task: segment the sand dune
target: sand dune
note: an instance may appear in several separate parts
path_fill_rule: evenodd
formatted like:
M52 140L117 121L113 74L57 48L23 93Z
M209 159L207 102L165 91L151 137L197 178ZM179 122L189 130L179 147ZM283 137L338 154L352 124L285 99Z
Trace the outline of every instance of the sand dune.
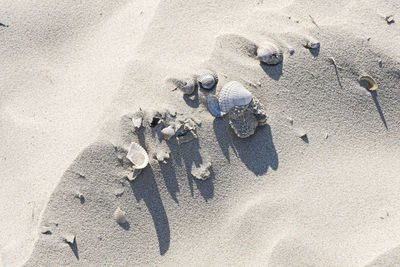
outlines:
M399 83L400 79L399 23L386 23L385 16L393 14L396 21L400 8L396 2L364 1L281 1L263 1L154 1L150 3L121 2L107 6L95 1L77 6L72 4L16 6L9 9L9 16L22 13L21 8L34 18L54 10L31 29L34 40L22 35L21 29L30 28L14 15L20 27L1 29L0 35L4 40L3 64L9 65L1 82L5 96L1 106L4 163L7 167L2 174L2 195L7 204L2 214L7 220L2 224L1 236L12 234L15 243L2 239L1 258L5 266L19 265L27 259L25 266L72 265L186 265L359 266L373 263L391 265L397 263L399 211L400 135ZM206 68L218 73L217 93L228 81L239 81L264 104L269 114L268 125L258 128L254 135L246 139L236 137L225 118L215 118L208 112L205 101L208 92L200 90L194 99L183 95L166 81L171 78L182 78L201 73ZM198 123L198 138L180 146L175 139L163 140L160 131L167 123L189 117ZM128 181L130 163L125 157L130 142L140 143L150 154L150 164L136 180ZM272 66L260 63L253 55L256 46L267 40L275 41L283 49L283 63ZM212 162L211 177L205 181L196 180L191 172L205 162ZM370 92L357 79L366 72L377 80L379 90ZM131 119L140 107L145 113L143 127L135 131ZM127 213L127 223L119 226L112 217L117 206ZM166 163L158 162L153 156L162 150L171 154ZM304 47L306 40L318 40L322 47L311 50ZM153 117L158 112L164 116L164 122L150 128ZM73 246L62 241L68 233L77 237ZM306 138L298 138L299 130L308 134ZM26 168L20 168L14 161L25 162ZM27 51L15 60L17 50ZM35 135L38 141L24 142ZM28 202L35 203L33 215ZM74 196L80 192L85 199ZM29 253L36 237L33 252ZM15 215L16 208L23 211Z

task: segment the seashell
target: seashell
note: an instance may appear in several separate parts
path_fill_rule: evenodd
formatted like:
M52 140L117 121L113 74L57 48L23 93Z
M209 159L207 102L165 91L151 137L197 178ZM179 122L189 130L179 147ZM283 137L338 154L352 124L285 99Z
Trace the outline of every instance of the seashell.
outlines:
M221 89L219 99L219 104L222 112L229 112L229 110L236 106L244 106L250 103L252 99L252 94L240 83L236 81L232 81L228 83Z
M257 59L267 64L271 65L275 65L280 63L283 59L283 54L281 49L275 44L271 42L268 42L258 47L257 52Z
M207 106L210 113L215 117L222 117L223 115L221 111L220 105L219 104L218 99L217 97L213 95L209 95L207 98Z
M316 49L320 47L320 42L319 42L315 40L307 40L304 45L304 47L308 48L309 49Z
M66 234L64 234L63 237L63 241L71 245L73 245L75 242L75 237L76 239L75 235L68 233Z
M377 89L378 87L376 81L369 75L362 75L364 76L360 76L358 80L359 80L359 82L365 81L367 82L369 87L367 89L371 91L373 91Z
M216 85L218 81L218 77L216 73L212 72L207 72L200 75L197 80L199 84L200 87L204 89L211 89Z
M132 118L132 122L135 128L140 128L142 124L142 119L143 121L142 117L138 117L136 118Z
M180 90L185 94L189 95L193 94L197 86L197 84L195 80L191 79L187 79L183 85L184 86L179 87Z
M127 222L125 213L126 212L122 211L118 206L114 213L114 217L115 221L119 224L123 224Z
M173 126L169 126L167 127L162 129L161 132L162 134L164 139L167 140L168 140L175 135L175 130Z
M143 147L138 144L134 142L132 142L129 149L128 153L126 157L135 165L131 167L134 169L142 169L146 167L149 161L149 158L147 153Z
M210 169L212 165L211 162L206 162L197 167L193 168L191 173L193 177L199 180L207 180L211 175Z

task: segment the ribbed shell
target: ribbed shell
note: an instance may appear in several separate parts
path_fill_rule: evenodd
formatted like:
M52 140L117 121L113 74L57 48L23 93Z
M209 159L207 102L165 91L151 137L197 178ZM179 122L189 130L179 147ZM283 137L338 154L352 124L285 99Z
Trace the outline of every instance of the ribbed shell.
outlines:
M134 142L132 142L129 149L127 156L126 157L135 165L131 168L138 169L142 169L146 167L149 162L149 158L147 153L145 149L141 146L138 144ZM134 161L138 161L139 159L139 163Z
M227 113L231 109L236 106L244 106L250 103L252 99L252 94L240 83L236 81L232 81L224 85L224 86L221 90L219 98L219 105L221 109L221 111Z
M198 78L198 82L201 88L206 89L211 89L215 86L218 81L218 77L216 73L212 72L208 72L201 74Z
M274 65L279 64L283 59L283 54L280 48L276 44L270 42L266 43L257 48L257 59L267 64Z
M193 94L194 90L195 91L197 84L196 86L196 81L192 79L187 79L182 87L180 87L180 89L183 93L188 95Z
M218 99L217 97L213 95L209 95L207 98L207 106L209 111L213 116L218 117L222 117L223 113L222 115L221 109L219 104Z

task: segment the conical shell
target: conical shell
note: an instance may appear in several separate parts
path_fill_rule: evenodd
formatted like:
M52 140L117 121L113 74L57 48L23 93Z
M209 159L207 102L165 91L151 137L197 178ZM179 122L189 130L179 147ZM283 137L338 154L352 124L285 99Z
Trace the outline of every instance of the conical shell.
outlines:
M218 81L218 77L216 73L212 72L206 72L202 74L197 78L200 87L204 89L211 89L216 85Z
M223 115L221 111L221 109L219 104L218 99L217 97L213 95L209 95L207 98L207 106L209 111L213 116L218 117L222 117Z
M240 83L236 81L232 81L224 85L224 86L221 90L219 98L219 104L222 112L228 113L230 109L231 109L236 106L244 106L250 103L252 99L252 94Z
M147 153L143 147L138 144L134 142L132 142L129 149L128 153L126 157L134 164L133 169L142 169L146 167L149 161L149 158Z
M118 207L115 211L114 214L114 218L118 224L123 224L127 222L125 212L123 211Z
M171 137L175 135L175 131L174 127L170 126L167 127L161 130L162 135L165 140L169 140Z
M180 87L180 90L185 94L189 95L193 94L197 86L196 81L192 79L187 79L182 87Z
M274 65L279 64L283 59L283 54L280 48L275 44L271 42L267 42L260 46L257 50L257 59L267 64Z

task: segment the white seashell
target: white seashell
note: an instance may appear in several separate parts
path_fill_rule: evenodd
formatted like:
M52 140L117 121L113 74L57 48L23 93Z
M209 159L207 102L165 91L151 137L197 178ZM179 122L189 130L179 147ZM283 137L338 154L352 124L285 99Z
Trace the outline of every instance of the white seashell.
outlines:
M118 206L114 213L114 218L118 224L123 224L127 222L125 213L126 212L122 211Z
M211 89L216 85L218 81L218 77L216 73L212 72L207 72L202 74L197 78L200 87L204 89Z
M132 142L129 149L128 153L126 157L135 165L131 167L134 169L142 169L146 167L149 161L149 158L147 153L143 147L138 144L134 142Z
M316 49L320 47L320 42L314 39L309 39L308 41L307 39L304 45L304 47L308 48L309 49Z
M195 90L197 86L196 83L196 81L192 79L187 79L183 85L183 86L180 87L180 89L184 94L191 95Z
M140 128L142 124L142 119L143 121L142 117L140 117L134 118L136 117L132 118L132 122L135 128Z
M165 140L168 140L175 135L175 130L173 126L169 126L161 130L162 135Z
M218 117L222 117L223 115L221 111L221 109L219 104L218 99L217 97L213 95L209 95L207 98L207 106L209 111L213 116Z
M221 90L219 98L219 103L221 110L221 111L226 113L231 109L236 106L244 106L250 103L252 99L252 94L240 83L236 81L232 81L224 85L224 86Z
M274 65L279 64L283 59L283 54L281 49L275 44L271 42L268 42L257 48L257 59L267 64Z
M76 239L75 235L68 233L66 234L64 234L63 237L63 241L69 244L73 245L75 242L75 237Z

